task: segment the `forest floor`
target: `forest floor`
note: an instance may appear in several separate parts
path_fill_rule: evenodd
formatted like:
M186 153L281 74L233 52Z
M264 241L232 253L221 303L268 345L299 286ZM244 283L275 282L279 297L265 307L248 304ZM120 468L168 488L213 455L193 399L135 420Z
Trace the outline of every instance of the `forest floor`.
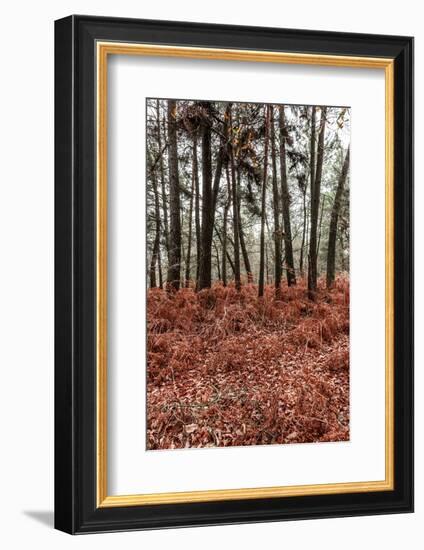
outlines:
M196 294L192 289L182 289L173 296L160 289L150 289L148 295L147 449L164 449L335 441L349 440L349 279L339 276L331 292L325 291L322 281L315 302L308 300L304 280L293 287L282 286L282 301L275 301L273 285L266 287L264 299L257 299L257 285L244 285L238 294L232 285L225 288L220 284Z

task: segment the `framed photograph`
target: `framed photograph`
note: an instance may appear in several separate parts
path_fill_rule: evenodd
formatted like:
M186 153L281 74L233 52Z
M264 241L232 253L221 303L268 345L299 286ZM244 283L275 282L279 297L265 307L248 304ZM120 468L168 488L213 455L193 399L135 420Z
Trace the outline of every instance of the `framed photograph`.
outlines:
M55 528L74 534L123 530L409 512L413 511L413 38L404 37L77 16L70 16L55 23Z

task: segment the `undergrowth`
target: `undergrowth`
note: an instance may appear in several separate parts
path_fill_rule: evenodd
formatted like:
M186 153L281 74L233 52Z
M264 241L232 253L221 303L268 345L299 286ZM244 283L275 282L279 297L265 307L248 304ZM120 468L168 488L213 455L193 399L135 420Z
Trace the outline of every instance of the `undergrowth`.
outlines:
M304 280L292 287L282 286L282 300L275 301L273 285L266 286L264 298L258 299L256 284L244 285L239 293L232 285L215 284L212 288L196 293L189 287L172 294L160 289L148 290L147 385L148 449L158 449L349 440L349 280L339 276L332 291L326 291L321 280L315 301L308 300Z

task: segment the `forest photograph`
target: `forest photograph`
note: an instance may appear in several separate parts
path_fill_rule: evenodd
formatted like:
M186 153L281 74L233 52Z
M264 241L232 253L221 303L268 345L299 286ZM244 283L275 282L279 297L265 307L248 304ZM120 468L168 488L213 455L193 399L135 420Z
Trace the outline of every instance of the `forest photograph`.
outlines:
M146 99L146 283L147 309L147 450L155 450L349 441L349 266L350 220L349 216L350 108L345 106L274 104L182 99Z

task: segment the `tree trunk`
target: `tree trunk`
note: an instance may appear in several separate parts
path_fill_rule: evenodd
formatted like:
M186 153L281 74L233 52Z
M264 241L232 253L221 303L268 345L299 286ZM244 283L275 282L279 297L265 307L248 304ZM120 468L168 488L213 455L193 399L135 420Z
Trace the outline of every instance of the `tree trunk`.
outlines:
M226 267L227 245L227 208L226 205L224 209L223 224L223 235L222 258L222 282L224 287L228 286L227 285L227 271Z
M325 204L325 195L323 195L321 200L319 221L318 232L317 253L317 261L319 261L319 255L321 239L322 232L322 228L323 216Z
M240 291L241 287L240 266L239 232L239 223L238 214L239 210L238 205L238 195L234 154L234 146L232 136L232 113L230 108L229 116L230 124L229 123L230 140L230 144L229 148L230 152L231 174L232 185L233 219L233 228L234 250L234 268L235 286L237 291Z
M299 267L300 274L303 279L304 276L304 252L306 235L307 231L306 226L307 219L306 196L306 188L303 194L303 225L302 240L300 252Z
M334 285L335 277L335 258L336 248L337 228L338 220L341 204L341 199L349 169L350 155L349 149L348 148L339 179L336 192L331 214L328 245L327 260L327 288L329 289Z
M168 217L167 198L165 181L164 168L163 153L162 146L161 127L160 114L159 101L157 98L156 102L157 118L157 140L158 150L160 155L159 162L159 168L161 189L162 199L163 221L164 227L164 237L167 254L169 257L169 228ZM165 120L164 125L165 127Z
M196 245L196 289L198 288L199 274L200 263L201 249L201 236L200 213L200 190L199 185L198 162L197 144L198 142L198 134L197 129L193 135L193 165L192 165L194 181L195 191L195 223Z
M265 124L264 162L261 207L261 223L260 246L260 258L259 275L258 296L261 297L264 295L264 280L265 258L265 220L266 198L267 167L268 163L268 151L269 129L269 124L270 108L268 104L266 107Z
M187 252L186 260L185 281L185 287L189 288L191 272L191 255L192 233L192 223L193 209L193 205L195 190L195 170L193 165L192 169L192 178L191 193L189 207L189 220ZM193 164L194 166L194 155L193 157Z
M177 134L177 125L176 121L177 113L177 107L176 100L168 100L167 114L168 120L169 156L170 218L170 241L169 260L167 282L169 288L177 291L180 287L181 245L180 197L178 167Z
M315 133L316 129L316 107L312 106L311 125L310 155L310 199L311 221L311 232L309 240L308 269L308 294L310 298L314 297L313 274L313 258L314 254L311 253L311 245L313 242L313 211L315 203L315 164L316 142L316 137Z
M249 258L243 230L241 224L241 220L240 215L238 216L239 222L239 233L240 243L243 259L244 264L248 283L253 283L253 275Z
M295 285L296 281L293 250L290 211L290 196L288 188L286 157L286 132L284 107L282 104L279 108L280 151L280 161L281 183L282 209L284 232L285 255L287 268L287 278L288 286Z
M266 266L265 270L266 274L266 284L268 285L270 281L269 280L269 259L268 248L268 244L266 241L265 248L265 266Z
M157 285L156 276L156 263L158 264L159 280L159 285L161 289L163 285L161 269L160 248L160 217L159 198L158 194L156 173L154 168L151 172L151 177L153 190L154 194L155 214L155 237L152 254L150 266L150 287L154 289Z
M223 164L227 146L225 137L221 142L220 148L218 153L213 184L213 188L212 186L211 119L211 102L203 102L203 106L204 114L201 126L202 148L202 213L201 242L199 276L198 289L210 288L212 280L212 245L216 203L219 190ZM227 125L227 116L224 116L224 134L225 136ZM226 114L230 108L227 103Z
M343 272L347 270L346 261L346 259L343 253L345 246L345 242L342 234L340 231L338 241L339 239L339 251L341 267L341 271Z
M222 245L222 278L223 286L226 287L227 285L227 227L228 211L230 206L231 198L231 187L228 164L226 167L227 193L227 199L224 206L223 224Z
M155 288L157 287L156 278L156 269L155 264L156 266L157 252L157 240L155 236L152 252L149 270L150 278L150 288Z
M232 270L234 277L235 275L235 268L234 263L232 259L228 250L228 247L226 247L226 258ZM222 247L223 245L223 239L216 227L215 230L215 231L221 244ZM227 243L229 239L230 240L227 234Z
M317 232L321 182L323 162L324 150L325 122L326 110L325 106L321 108L320 128L318 140L318 144L316 160L316 171L315 168L315 125L316 109L314 105L312 109L311 138L311 191L310 222L309 260L308 277L308 297L314 301L317 289Z
M248 282L249 283L253 283L253 275L250 262L244 235L240 211L240 171L238 168L237 173L237 192L238 212L239 234L240 244Z
M212 239L210 238L213 228L208 227L213 204L212 191L212 169L211 146L211 127L209 118L211 106L209 102L204 102L202 105L204 110L204 114L201 125L201 141L202 171L202 214L199 277L198 290L211 287L211 255Z
M219 251L217 246L215 240L213 240L213 245L215 249L216 256L217 274L218 280L221 280L221 273L219 255Z
M159 286L162 290L163 286L162 264L160 247L160 243L159 242L157 257L158 266L159 282Z
M281 253L282 251L282 234L280 226L280 214L279 195L277 177L276 152L274 118L274 111L272 106L271 109L271 145L272 167L273 204L274 224L274 240L275 250L274 254L275 278L275 300L281 300L281 285L282 263ZM286 263L287 261L287 249L286 251Z

